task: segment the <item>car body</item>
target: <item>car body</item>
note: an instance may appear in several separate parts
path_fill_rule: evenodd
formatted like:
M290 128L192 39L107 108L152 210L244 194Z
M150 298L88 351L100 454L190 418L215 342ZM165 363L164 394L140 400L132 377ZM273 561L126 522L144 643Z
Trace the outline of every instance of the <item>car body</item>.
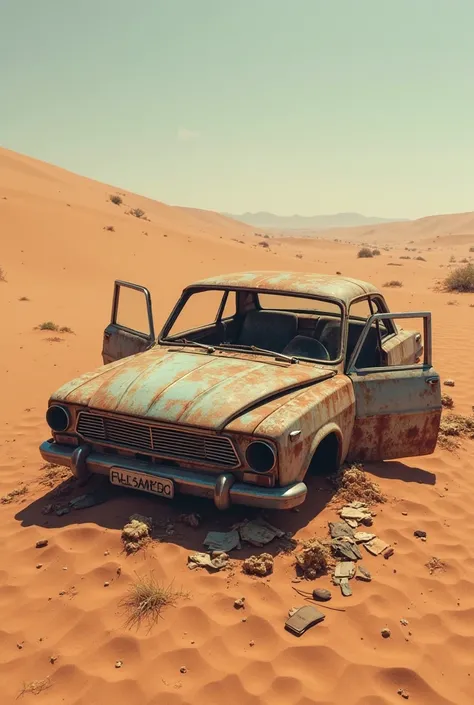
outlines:
M383 295L371 284L342 276L305 273L258 271L215 276L186 287L156 340L149 290L122 280L115 282L111 322L103 333L103 366L63 385L50 398L46 417L54 435L40 446L43 459L70 467L81 482L94 473L107 474L113 484L139 489L172 499L176 492L212 498L220 510L235 504L287 509L302 503L307 496L306 473L337 470L344 461L374 461L427 454L435 449L441 414L440 379L431 364L431 316L429 312L390 313ZM127 316L139 310L127 303L127 297L140 297L144 315L140 327L130 325ZM423 334L396 326L395 320L422 319Z

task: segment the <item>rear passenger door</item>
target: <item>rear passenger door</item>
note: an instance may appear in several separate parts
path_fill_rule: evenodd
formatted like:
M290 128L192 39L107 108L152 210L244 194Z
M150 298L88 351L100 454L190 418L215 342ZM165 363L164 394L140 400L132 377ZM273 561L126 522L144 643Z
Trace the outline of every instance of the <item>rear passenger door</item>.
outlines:
M431 314L427 312L410 313L378 313L369 318L357 343L347 367L347 373L353 384L356 408L354 427L347 460L372 461L430 454L436 445L442 409L439 374L432 368L431 351ZM382 364L373 368L365 363L363 349L371 330L377 325L386 327L393 319L423 319L424 358L420 362L406 365Z

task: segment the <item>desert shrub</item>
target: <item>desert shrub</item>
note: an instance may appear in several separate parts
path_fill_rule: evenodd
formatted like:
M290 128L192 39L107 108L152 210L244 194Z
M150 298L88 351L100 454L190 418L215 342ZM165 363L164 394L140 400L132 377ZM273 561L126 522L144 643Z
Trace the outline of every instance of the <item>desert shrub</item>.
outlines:
M397 266L399 267L404 265L401 263L397 263L391 262L387 264L389 265L387 266Z
M474 247L470 247L469 250L469 252L474 252Z
M53 322L51 321L47 321L42 323L38 326L39 331L40 330L55 331L59 331L59 326Z
M381 253L379 249L373 249L372 251L372 255L375 256L379 256Z
M362 247L359 251L357 255L358 258L372 258L373 256L373 251L368 247Z
M446 291L469 292L474 292L474 265L470 263L457 268L450 272L444 281L444 288Z
M0 266L0 282L6 282L6 274L4 270Z
M115 232L115 229L113 225L107 225L109 226L104 226L104 230L112 232Z
M412 259L410 258L412 257L408 256L404 255L406 256L400 256L399 259L408 260Z
M144 218L145 216L145 211L139 208L135 208L130 210L130 214L137 218Z
M147 577L139 577L130 587L127 594L120 604L126 614L127 618L126 624L129 628L134 626L138 627L145 621L150 628L154 625L160 616L163 609L168 606L175 606L178 600L188 596L183 591L173 589L172 585L165 586L156 581L152 573Z
M417 256L415 259L418 261L426 261L426 259L425 258L421 256Z
M398 280L390 280L384 284L384 287L393 288L398 288L403 286L402 282Z
M109 199L113 204L117 205L121 205L123 202L123 201L120 195L116 194L111 194L113 195L110 195Z

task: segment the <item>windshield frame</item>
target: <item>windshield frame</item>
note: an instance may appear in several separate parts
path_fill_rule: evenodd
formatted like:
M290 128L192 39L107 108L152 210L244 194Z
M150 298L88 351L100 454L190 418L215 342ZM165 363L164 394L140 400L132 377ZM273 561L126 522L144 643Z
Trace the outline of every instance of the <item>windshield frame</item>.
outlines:
M176 340L167 337L170 331L190 297L199 292L213 290L222 291L223 296L214 320L208 324L218 323L222 320L222 316L229 294L234 292L236 296L238 309L238 292L257 294L258 310L278 310L285 311L286 309L277 309L261 308L259 301L258 294L267 294L320 301L337 305L341 311L341 338L338 359L326 360L321 360L299 356L291 356L299 360L327 366L340 365L344 360L345 356L347 332L347 308L345 302L339 298L312 294L306 294L296 291L285 291L277 289L271 289L260 287L249 287L220 284L216 285L192 285L185 288L164 324L158 336L157 343L161 346L177 345L193 347L190 343L180 343ZM248 350L240 350L230 344L227 346L211 346L218 350L223 350L231 352L245 352L246 354L261 355L265 353ZM194 328L175 334L181 337L187 337L187 333L200 328ZM306 313L308 309L287 309L298 313ZM321 313L331 316L329 312L322 311ZM269 350L269 355L276 354Z

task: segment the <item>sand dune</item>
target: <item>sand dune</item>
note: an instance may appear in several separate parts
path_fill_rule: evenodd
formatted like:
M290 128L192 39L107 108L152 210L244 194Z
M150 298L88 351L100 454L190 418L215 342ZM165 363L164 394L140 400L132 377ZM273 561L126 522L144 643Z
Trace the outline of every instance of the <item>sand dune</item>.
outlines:
M100 364L101 336L109 318L113 279L126 278L148 285L153 295L158 328L183 287L190 281L224 271L259 269L341 272L382 285L394 277L404 283L400 289L384 289L392 310L433 310L435 365L443 377L456 379L452 394L457 412L470 413L474 398L470 366L474 341L474 296L437 293L433 287L451 263L469 256L471 214L424 219L425 223L376 226L396 243L374 259L358 260L356 244L283 238L267 240L271 247L263 248L253 229L209 212L171 207L4 150L0 150L0 264L7 282L0 282L0 306L3 334L0 349L0 496L24 487L26 493L0 506L0 670L2 705L12 703L34 680L44 683L38 696L25 691L19 701L71 705L131 704L154 705L314 705L394 705L403 701L397 690L403 687L416 705L470 705L474 700L474 584L473 443L466 441L458 452L436 451L432 456L367 466L389 500L377 508L376 532L396 548L393 558L367 558L374 581L355 585L353 598L344 598L333 589L332 606L346 609L327 613L326 620L298 640L282 628L289 608L302 602L293 589L294 558L284 553L276 557L274 574L264 580L243 575L240 563L251 551L236 552L234 570L213 575L186 568L189 551L200 550L207 530L230 526L245 510L219 516L210 504L177 501L171 505L136 494L114 493L105 504L59 516L41 513L59 487L64 492L64 477L48 477L37 448L48 432L43 416L50 392L73 376ZM153 629L127 630L120 603L135 577L151 573L167 584L171 581L190 595L166 610ZM299 512L271 515L271 520L300 540L324 534L328 521L336 516L329 492L312 483L309 499ZM163 529L164 539L128 558L123 554L119 531L133 512L153 516ZM178 514L191 508L203 516L197 530L178 522ZM48 320L73 329L73 334L34 330ZM447 566L431 574L425 565L435 555ZM147 222L125 212L137 207L146 211ZM413 536L414 529L426 529L429 539L423 543ZM121 207L109 202L109 193L123 193ZM246 596L245 610L234 610L234 599ZM330 587L328 578L320 578L313 586ZM35 549L36 540L49 539L46 548ZM383 639L379 631L390 627L391 639Z

